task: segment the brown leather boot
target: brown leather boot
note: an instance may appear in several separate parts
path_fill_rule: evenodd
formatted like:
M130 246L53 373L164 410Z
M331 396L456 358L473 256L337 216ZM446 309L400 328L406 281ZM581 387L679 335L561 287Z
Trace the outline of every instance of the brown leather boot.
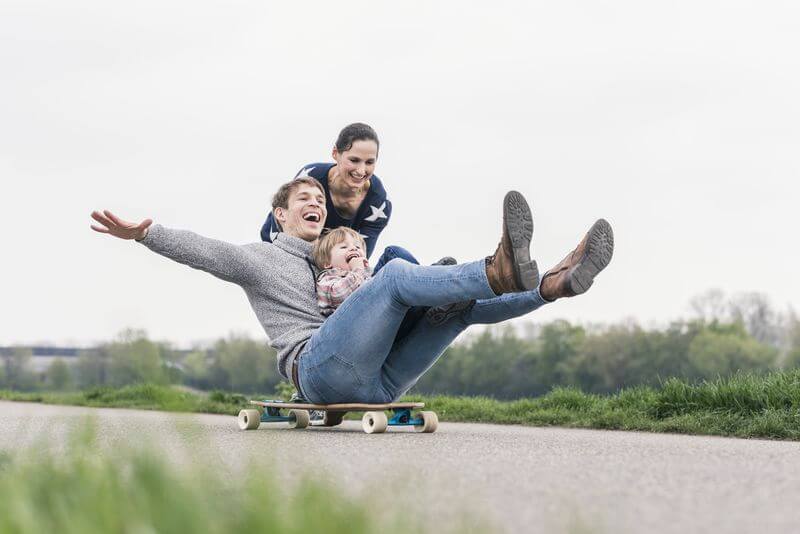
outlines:
M596 221L579 245L559 263L544 275L540 287L540 295L546 300L551 301L564 297L569 297L584 293L592 284L595 276L608 265L612 257L614 244L612 227L605 219Z
M511 191L505 195L503 207L503 232L501 240L493 256L486 258L486 273L491 289L498 295L505 293L518 292L535 289L538 285L539 279L538 268L536 262L530 259L530 243L533 231L533 223L530 209L525 199L519 192Z

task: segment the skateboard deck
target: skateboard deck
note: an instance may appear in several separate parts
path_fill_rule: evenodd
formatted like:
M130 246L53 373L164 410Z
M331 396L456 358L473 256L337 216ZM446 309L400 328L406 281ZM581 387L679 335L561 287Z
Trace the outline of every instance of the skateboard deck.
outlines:
M296 403L273 400L251 400L250 404L262 408L241 410L238 417L238 424L241 430L252 430L258 428L261 423L272 423L287 422L290 428L305 428L310 425L332 427L340 424L346 412L365 412L362 418L362 427L365 433L384 433L389 426L411 426L416 432L432 433L438 428L438 417L434 411L420 411L413 417L411 411L425 407L423 402L399 402L379 404L357 403L323 404ZM309 411L324 411L323 421L311 423ZM392 411L393 415L390 420L383 411ZM289 410L286 414L280 413Z
M424 407L424 403L418 402L403 402L380 404L352 403L332 404L322 404L294 403L278 401L259 401L251 400L250 404L266 407L272 407L290 409L312 410L325 411L359 411L382 410L389 410L406 408L411 409Z

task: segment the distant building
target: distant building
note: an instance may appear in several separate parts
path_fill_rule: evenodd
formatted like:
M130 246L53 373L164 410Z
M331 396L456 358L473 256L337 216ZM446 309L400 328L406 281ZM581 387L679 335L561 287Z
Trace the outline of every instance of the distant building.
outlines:
M44 346L17 346L15 347L0 347L0 357L11 356L15 350L30 350L32 356L30 362L30 369L36 373L42 373L46 371L54 361L59 359L63 360L66 364L71 365L77 363L80 353L88 349Z
M77 363L81 354L97 352L98 348L86 348L39 346L0 346L0 358L12 355L15 350L23 350L31 352L30 366L31 371L40 374L45 373L53 362L60 359L68 365L72 365ZM167 367L185 371L181 360L194 351L191 350L172 350L171 352L177 356L177 361L163 361Z

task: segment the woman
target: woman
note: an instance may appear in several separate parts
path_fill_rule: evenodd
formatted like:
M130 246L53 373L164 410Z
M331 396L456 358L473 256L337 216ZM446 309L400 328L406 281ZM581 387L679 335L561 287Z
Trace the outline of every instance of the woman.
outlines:
M325 189L327 213L324 228L332 229L344 226L356 230L364 237L367 247L367 258L372 255L379 235L387 225L391 216L392 206L381 180L373 174L379 151L379 139L374 129L364 123L353 123L341 129L332 152L334 163L312 163L302 168L295 177L310 176L318 180ZM417 263L412 255L400 247L388 247L376 265L377 270L389 260L398 257ZM261 229L262 241L271 242L281 229L271 212Z
M327 215L324 225L326 229L349 227L360 233L364 238L367 248L367 258L372 255L379 235L387 225L392 211L392 206L382 182L374 173L379 151L379 139L374 129L365 123L352 123L340 131L332 152L334 163L312 163L302 168L295 177L310 176L318 180L325 189ZM386 248L372 270L376 274L388 262L397 257L415 264L420 262L409 252L400 246L390 246ZM397 339L403 338L429 309L424 307L411 309L398 331ZM446 320L455 313L460 313L468 303L458 303L450 306L435 308L428 317L437 323ZM281 230L271 211L261 229L261 239L270 243ZM443 265L456 264L454 259L446 257L436 263Z

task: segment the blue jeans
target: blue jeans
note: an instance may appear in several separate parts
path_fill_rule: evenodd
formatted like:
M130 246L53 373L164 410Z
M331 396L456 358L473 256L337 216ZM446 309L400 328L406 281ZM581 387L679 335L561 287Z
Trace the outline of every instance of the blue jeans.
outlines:
M398 259L386 264L375 277L346 299L312 336L300 356L298 366L300 387L305 398L314 403L364 402L381 403L394 401L407 392L433 364L455 338L471 324L492 324L529 313L545 304L538 290L495 296L489 285L485 272L485 260L453 266L420 266ZM476 304L461 315L437 326L420 320L404 339L395 342L396 333L408 309L414 306L439 306L476 298Z
M414 264L419 264L419 261L407 250L399 246L387 246L373 269L373 275L378 273L389 261L399 258Z
M396 246L387 246L373 269L373 276L377 274L388 262L394 259L402 259L414 264L419 264L419 261L407 250L402 247ZM405 337L413 328L422 319L429 308L427 307L414 306L408 310L397 331L395 339L397 341Z

